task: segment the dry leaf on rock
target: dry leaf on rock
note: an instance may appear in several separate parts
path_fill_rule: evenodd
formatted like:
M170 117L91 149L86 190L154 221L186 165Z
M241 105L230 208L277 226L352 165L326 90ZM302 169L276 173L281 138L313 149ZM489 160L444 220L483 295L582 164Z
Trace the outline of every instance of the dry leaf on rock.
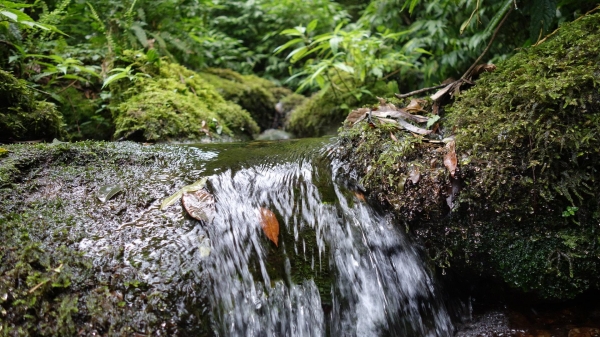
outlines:
M268 238L278 247L279 224L274 213L266 208L261 207L260 210L261 224L263 231Z
M411 99L410 103L405 107L405 110L409 112L424 112L422 105L425 101L420 99Z
M451 177L454 177L457 167L457 158L455 150L455 141L453 140L446 144L447 152L444 156L444 158L443 163L450 173Z
M345 125L350 126L354 125L355 123L359 122L364 119L366 114L371 110L367 108L358 108L360 109L356 109L349 113L344 123Z
M411 132L423 135L427 135L433 132L431 131L433 130L428 130L417 127L407 122L402 119L398 119L398 125L399 123L402 127Z
M190 192L183 194L182 201L184 207L190 216L198 220L204 221L206 223L210 223L214 217L215 211L214 197L208 191L204 190L197 190L199 191Z

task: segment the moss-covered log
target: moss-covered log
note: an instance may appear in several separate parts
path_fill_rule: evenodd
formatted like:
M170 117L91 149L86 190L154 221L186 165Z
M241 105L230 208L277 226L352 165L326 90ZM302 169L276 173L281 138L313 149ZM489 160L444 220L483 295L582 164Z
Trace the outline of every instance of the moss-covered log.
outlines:
M274 82L252 75L242 75L234 71L227 69L208 68L202 74L202 78L215 87L224 98L237 104L249 112L253 118L258 124L262 130L273 128L278 128L284 125L288 115L292 110L306 99L304 96L292 93L289 89L276 86Z
M600 270L600 47L600 14L589 15L563 27L553 36L539 46L525 49L501 64L496 72L483 75L474 87L457 98L442 120L446 138L454 130L459 170L456 179L451 179L442 162L446 148L420 139L389 127L370 128L364 123L342 131L340 142L341 156L347 158L371 196L391 206L406 224L423 242L432 258L439 266L474 272L501 280L514 288L544 298L565 299L600 286L597 275ZM408 179L419 173L419 179Z

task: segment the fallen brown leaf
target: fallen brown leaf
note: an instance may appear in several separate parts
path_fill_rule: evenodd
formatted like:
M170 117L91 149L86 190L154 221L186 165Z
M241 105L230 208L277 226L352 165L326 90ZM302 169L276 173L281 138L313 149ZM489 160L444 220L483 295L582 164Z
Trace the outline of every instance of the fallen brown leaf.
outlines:
M261 222L261 226L266 236L278 247L279 224L274 213L266 208L261 207L260 210Z
M364 194L358 191L355 191L354 194L357 198L358 199L363 202L365 201L365 199Z
M204 221L207 224L211 222L214 217L215 212L214 197L208 191L201 189L201 190L185 193L183 194L182 198L182 202L184 207L190 216L198 220Z
M421 104L426 102L420 99L411 99L410 103L405 107L405 110L409 112L422 112L424 111Z
M455 141L451 140L446 146L447 151L444 157L443 163L450 173L451 177L454 177L457 167L457 158L455 150Z

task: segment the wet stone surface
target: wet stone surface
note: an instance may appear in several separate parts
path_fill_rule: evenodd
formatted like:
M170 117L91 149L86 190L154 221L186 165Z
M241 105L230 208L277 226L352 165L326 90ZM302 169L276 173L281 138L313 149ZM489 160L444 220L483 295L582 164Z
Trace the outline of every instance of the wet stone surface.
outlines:
M199 222L184 215L180 202L163 212L159 208L164 197L201 177L205 162L217 154L188 147L160 146L146 147L131 143L78 143L52 145L10 146L11 155L0 160L0 260L0 333L11 335L93 335L153 334L184 335L210 335L209 314L205 299L205 283L204 262L210 251L210 241ZM120 186L118 192L105 186Z

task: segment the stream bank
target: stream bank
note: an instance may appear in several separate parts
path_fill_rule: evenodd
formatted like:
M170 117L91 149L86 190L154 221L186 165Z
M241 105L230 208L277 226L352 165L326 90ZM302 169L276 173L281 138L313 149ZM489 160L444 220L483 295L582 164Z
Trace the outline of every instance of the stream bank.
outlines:
M500 281L515 289L543 300L565 300L600 287L597 276L600 269L600 184L599 140L600 128L600 51L597 42L600 37L600 14L592 14L566 25L541 45L523 50L505 62L498 64L496 72L483 74L474 87L460 94L442 116L436 143L411 134L391 124L373 125L363 121L350 128L342 129L336 154L351 167L357 180L368 192L371 198L393 209L404 226L421 241L438 267ZM458 168L453 179L444 163L448 147L439 141L446 137L454 138ZM409 179L413 172L419 172L419 179Z

